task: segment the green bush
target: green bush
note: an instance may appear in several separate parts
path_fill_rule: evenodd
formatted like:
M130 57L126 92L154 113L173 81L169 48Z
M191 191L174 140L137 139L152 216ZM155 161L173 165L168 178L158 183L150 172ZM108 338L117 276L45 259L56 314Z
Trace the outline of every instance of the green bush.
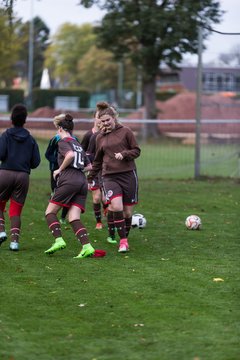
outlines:
M49 89L47 90L37 88L33 90L33 109L36 109L40 107L43 107L47 106L53 108L54 106L54 101L55 97L60 96L75 96L79 97L79 108L87 108L89 103L90 95L91 94L87 91L79 89L60 89L62 90L56 89Z
M9 97L9 102L8 104L9 110L17 103L24 103L24 91L20 89L14 89L6 88L4 89L0 89L0 95L8 95Z
M176 95L178 93L175 91L160 91L156 93L156 99L160 101L165 101L172 97Z

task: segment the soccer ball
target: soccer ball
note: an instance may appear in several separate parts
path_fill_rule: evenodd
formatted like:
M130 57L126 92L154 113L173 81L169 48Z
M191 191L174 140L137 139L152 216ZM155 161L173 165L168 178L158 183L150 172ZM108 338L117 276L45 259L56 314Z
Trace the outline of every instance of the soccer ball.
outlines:
M201 220L199 216L195 215L191 215L186 218L185 223L186 227L191 230L199 230L201 226Z
M143 229L145 227L147 222L145 217L141 214L134 214L132 217L132 227L134 228L138 227L136 228Z

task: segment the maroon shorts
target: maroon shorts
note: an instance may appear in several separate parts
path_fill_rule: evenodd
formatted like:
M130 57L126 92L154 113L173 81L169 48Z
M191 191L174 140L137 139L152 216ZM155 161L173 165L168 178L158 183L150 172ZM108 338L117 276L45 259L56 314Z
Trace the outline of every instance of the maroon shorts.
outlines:
M106 198L106 203L110 203L113 198L121 196L123 200L123 205L129 206L134 205L138 203L138 179L137 175L136 170L131 171L103 176L103 188Z
M7 201L11 198L16 202L20 204L24 204L25 200L26 199L29 187L29 174L25 172L15 171L11 170L7 170L1 169L0 172L0 201Z
M87 181L85 176L82 172L78 171L77 178L72 177L68 178L62 173L57 180L57 185L51 198L50 202L61 206L69 208L74 205L80 208L84 213L88 189Z

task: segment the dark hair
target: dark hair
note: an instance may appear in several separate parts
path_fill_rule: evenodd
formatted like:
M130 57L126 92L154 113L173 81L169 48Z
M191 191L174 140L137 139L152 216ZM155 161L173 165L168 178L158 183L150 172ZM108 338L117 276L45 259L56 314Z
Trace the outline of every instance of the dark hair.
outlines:
M12 108L11 115L11 120L14 126L17 126L22 127L26 121L27 116L28 114L26 106L22 104L17 104Z
M56 127L60 127L64 130L71 133L74 127L73 118L71 114L67 113L68 114L61 114L54 117L54 123Z
M117 119L118 115L117 110L116 111L115 107L104 101L102 102L98 102L96 106L96 112L98 112L98 118L102 117L104 115L109 115L116 119Z

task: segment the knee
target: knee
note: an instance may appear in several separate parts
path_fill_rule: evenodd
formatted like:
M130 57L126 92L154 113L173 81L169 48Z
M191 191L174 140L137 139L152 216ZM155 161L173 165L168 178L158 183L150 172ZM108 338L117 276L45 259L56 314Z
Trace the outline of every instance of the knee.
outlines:
M108 208L109 208L110 211L115 212L123 211L123 207L118 204L110 204Z
M124 209L124 217L127 218L131 218L132 216L132 209Z
M93 203L97 204L101 203L101 195L99 194L93 194Z

